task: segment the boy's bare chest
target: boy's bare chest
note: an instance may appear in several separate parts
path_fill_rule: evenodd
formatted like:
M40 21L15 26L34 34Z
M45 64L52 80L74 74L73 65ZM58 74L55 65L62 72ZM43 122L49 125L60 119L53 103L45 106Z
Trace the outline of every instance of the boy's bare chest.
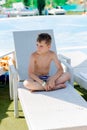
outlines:
M37 57L35 61L35 66L39 67L40 69L40 67L45 68L49 66L50 66L51 58L49 57Z

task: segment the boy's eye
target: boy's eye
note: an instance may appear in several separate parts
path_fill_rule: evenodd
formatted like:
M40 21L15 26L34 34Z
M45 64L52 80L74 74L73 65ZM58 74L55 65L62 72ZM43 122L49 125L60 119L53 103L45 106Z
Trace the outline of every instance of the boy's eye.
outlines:
M36 47L41 47L42 48L44 46L36 44L38 46Z

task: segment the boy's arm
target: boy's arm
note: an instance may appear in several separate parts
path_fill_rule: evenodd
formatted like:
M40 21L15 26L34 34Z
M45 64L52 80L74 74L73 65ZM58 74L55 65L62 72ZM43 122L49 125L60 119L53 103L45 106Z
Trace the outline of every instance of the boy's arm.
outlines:
M57 79L63 74L63 68L59 60L58 59L57 55L54 53L53 52L52 58L55 63L56 67L57 67L57 71L52 77L52 79L56 80Z

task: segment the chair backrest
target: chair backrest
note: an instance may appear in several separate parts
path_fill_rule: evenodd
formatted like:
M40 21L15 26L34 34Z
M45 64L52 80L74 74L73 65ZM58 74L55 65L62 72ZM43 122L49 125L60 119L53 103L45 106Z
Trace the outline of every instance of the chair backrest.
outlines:
M57 52L56 49L54 37L53 32L53 30L35 30L31 31L17 31L13 32L14 42L15 50L16 54L15 52L16 64L19 75L19 80L29 79L28 78L28 69L29 61L31 53L35 51L36 49L36 41L38 34L43 33L48 33L50 34L52 38L52 42L51 49L56 52ZM57 67L54 67L54 63L52 63L50 71L50 75L53 75L51 74L55 73L56 69L55 68Z

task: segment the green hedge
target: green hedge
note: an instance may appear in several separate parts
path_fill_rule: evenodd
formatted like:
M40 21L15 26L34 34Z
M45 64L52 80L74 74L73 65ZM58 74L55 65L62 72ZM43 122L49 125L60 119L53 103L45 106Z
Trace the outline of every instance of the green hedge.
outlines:
M37 0L7 0L6 4L3 5L6 7L11 7L12 5L12 3L17 2L21 2L25 3L26 6L35 7L37 7ZM56 6L59 5L63 5L68 1L66 0L45 0L45 2L47 6L51 4L54 8Z

